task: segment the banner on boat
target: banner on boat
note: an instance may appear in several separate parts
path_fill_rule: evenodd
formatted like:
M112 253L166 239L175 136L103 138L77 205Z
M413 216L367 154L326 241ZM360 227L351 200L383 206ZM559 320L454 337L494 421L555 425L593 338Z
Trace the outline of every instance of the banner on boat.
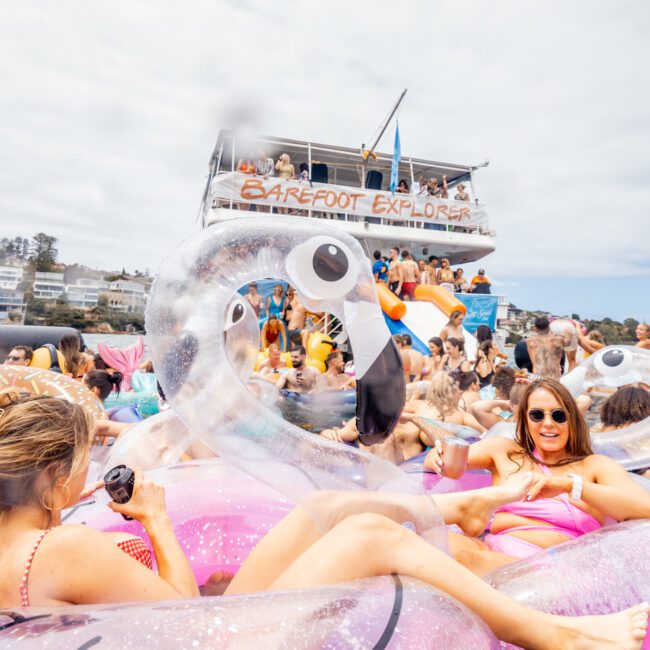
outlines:
M223 200L297 210L342 213L401 221L411 219L468 227L487 226L487 214L482 207L465 202L401 194L393 195L389 192L304 181L281 179L273 177L266 178L235 172L229 172L215 177L212 182L212 206L217 207L219 200Z

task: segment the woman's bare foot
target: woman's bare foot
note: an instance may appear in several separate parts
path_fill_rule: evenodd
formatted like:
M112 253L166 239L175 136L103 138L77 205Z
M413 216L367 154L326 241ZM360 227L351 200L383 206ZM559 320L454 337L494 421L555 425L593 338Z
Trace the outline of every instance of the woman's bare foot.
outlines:
M203 584L200 590L202 596L221 596L226 590L233 578L235 574L225 571L217 571L210 575L204 586Z
M520 477L512 478L501 485L461 493L467 498L460 506L463 515L457 525L469 536L474 537L480 535L486 528L489 518L498 507L522 499L526 494L533 481L533 473L527 472Z
M557 629L557 635L549 635L549 644L541 647L556 648L562 648L568 650L641 650L647 632L648 614L648 603L644 603L615 614L600 616L570 617L552 617Z

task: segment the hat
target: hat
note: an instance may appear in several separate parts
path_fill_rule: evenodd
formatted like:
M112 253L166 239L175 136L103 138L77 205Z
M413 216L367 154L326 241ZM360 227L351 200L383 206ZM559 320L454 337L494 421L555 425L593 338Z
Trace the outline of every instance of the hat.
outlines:
M483 269L479 269L478 272L479 275L483 275L485 274L485 270Z

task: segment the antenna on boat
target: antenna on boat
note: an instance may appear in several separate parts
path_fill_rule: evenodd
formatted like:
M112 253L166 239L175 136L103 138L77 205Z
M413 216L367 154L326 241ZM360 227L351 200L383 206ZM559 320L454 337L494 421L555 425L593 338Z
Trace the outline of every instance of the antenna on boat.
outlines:
M361 147L361 154L363 158L362 170L361 177L362 187L365 187L366 179L367 165L370 158L376 159L376 155L374 151L399 107L409 89L405 88L394 105L388 117L378 130L379 130L379 134L375 137L370 146L366 148L364 143Z

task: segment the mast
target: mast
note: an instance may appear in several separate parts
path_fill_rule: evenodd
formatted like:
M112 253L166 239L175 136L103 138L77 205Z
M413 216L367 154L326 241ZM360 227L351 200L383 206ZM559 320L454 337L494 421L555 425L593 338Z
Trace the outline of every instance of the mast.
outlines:
M374 155L374 150L385 132L398 109L406 94L408 89L405 88L394 105L388 117L381 127L379 133L372 143L367 149L363 144L361 150L363 158L361 180L361 186L365 187L367 168L369 158Z

